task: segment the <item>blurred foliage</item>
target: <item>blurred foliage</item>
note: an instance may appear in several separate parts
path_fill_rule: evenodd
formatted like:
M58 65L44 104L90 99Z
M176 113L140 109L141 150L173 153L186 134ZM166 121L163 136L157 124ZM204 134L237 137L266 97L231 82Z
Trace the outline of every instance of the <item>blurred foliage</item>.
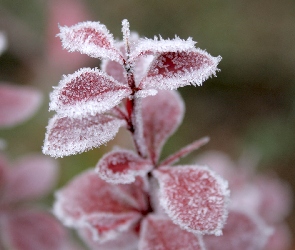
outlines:
M207 135L211 137L210 143L201 150L214 149L223 151L237 158L246 150L255 149L260 154L261 160L259 167L265 170L275 170L281 177L289 182L295 191L295 135L294 131L295 117L295 0L231 0L225 1L215 0L175 1L161 0L138 1L132 0L89 0L84 2L89 11L90 20L97 20L106 25L116 38L121 39L121 19L128 18L132 30L137 31L141 36L152 37L160 34L165 38L173 38L176 34L182 38L191 37L199 43L196 45L214 55L221 55L223 59L219 67L221 69L216 78L209 79L202 87L188 87L179 89L187 105L187 111L183 124L164 148L163 157L198 138ZM8 37L9 49L0 57L0 79L18 84L35 86L44 91L45 100L42 108L33 119L17 127L0 131L0 137L6 139L8 144L7 152L13 157L32 151L40 151L48 119L53 114L47 113L48 95L52 86L57 85L62 71L56 72L46 64L46 39L48 39L48 27L58 23L48 23L48 5L51 0L0 0L0 30L5 31ZM125 145L125 134L109 145L80 155L60 159L61 171L60 186L83 169L94 166L102 154L115 144ZM83 66L99 66L99 61L94 60ZM290 224L295 232L295 216L293 212Z

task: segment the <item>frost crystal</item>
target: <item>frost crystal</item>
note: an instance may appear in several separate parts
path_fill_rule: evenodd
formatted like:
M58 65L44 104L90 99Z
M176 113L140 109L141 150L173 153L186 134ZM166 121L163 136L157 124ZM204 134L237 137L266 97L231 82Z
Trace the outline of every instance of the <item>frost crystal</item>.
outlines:
M98 163L96 167L97 172L101 178L111 183L131 183L135 181L135 176L145 176L148 172L152 170L153 167L148 160L143 159L136 154L132 151L126 150L117 150L109 153L104 156Z
M97 22L83 22L70 27L60 27L59 36L65 49L71 52L77 51L102 60L102 70L97 69L83 68L72 74L64 77L51 94L50 110L56 111L59 117L67 117L68 120L79 119L79 125L89 131L90 124L87 117L107 112L114 114L112 109L116 108L115 114L118 114L118 105L126 99L132 100L158 94L158 90L170 90L191 84L199 85L210 76L215 74L220 57L213 57L206 52L195 48L195 43L191 38L184 40L177 37L173 39L140 39L129 30L129 23L126 19L122 23L123 42L116 42L105 26ZM114 137L114 130L109 132L113 136L106 136L108 128L103 125L104 133L100 133L103 138L95 137L98 143L90 142L93 138L84 134L82 141L85 146L81 146L81 137L71 135L72 140L60 140L55 136L48 136L56 133L56 128L51 120L45 140L43 153L58 157L78 153L101 145ZM126 115L117 117L127 122L129 130L135 133L135 141L138 152L143 156L145 150L142 133L141 114L132 115L139 110L140 103L127 101L124 112L120 107L119 110ZM59 128L58 136L62 136L62 128ZM65 142L69 145L60 145ZM56 152L59 148L62 152ZM65 131L66 135L70 131Z
M227 182L206 167L198 166L170 166L184 156L208 142L208 138L203 138L194 142L159 162L162 149L166 141L176 130L182 121L185 109L183 101L175 89L188 85L200 85L205 80L216 73L220 57L213 57L205 51L195 48L195 42L190 38L183 40L178 37L166 40L161 38L147 39L130 32L128 20L122 20L123 41L115 41L105 26L97 22L85 22L69 27L61 27L59 36L63 42L63 47L71 52L77 51L102 60L101 69L84 68L63 78L51 94L50 110L58 112L49 122L43 149L44 153L57 157L78 153L100 146L113 138L121 127L125 127L131 134L134 144L134 150L115 149L101 158L94 169L82 173L57 192L54 207L54 214L66 225L76 229L91 249L131 249L149 250L188 249L205 250L202 234L211 234L220 235L227 217L229 192Z
M228 184L212 171L205 167L199 166L177 166L175 167L161 167L157 170L153 171L160 184L160 201L162 206L173 222L182 228L194 233L222 235L221 230L227 217L227 211L229 195Z

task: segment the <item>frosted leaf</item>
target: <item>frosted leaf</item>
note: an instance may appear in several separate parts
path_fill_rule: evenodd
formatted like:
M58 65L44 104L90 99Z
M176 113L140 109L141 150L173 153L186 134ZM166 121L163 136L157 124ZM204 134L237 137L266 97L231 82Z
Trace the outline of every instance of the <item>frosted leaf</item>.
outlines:
M159 192L160 203L165 211L175 224L179 225L181 228L193 233L221 235L221 230L225 222L227 215L227 209L229 196L228 183L205 166L188 165L187 166L161 167L153 172L155 177L158 179L160 187L160 194Z
M0 31L0 56L6 48L7 46L7 42L6 37L4 33Z
M175 52L189 51L195 48L196 41L195 43L190 37L186 40L181 39L178 37L173 38L175 39L164 39L155 37L154 39L149 39L145 38L143 39L139 39L139 40L134 50L131 55L132 59L142 55L146 55L153 54L155 55L160 53Z
M78 231L80 236L89 247L90 249L97 250L138 250L138 237L137 233L133 230L129 230L121 233L116 236L116 238L110 240L105 242L95 241L92 239L90 231L86 229L82 229Z
M169 156L158 165L160 166L171 165L177 162L183 157L184 157L193 151L198 149L205 144L208 143L209 139L208 137L204 137L204 138L199 139L181 149L175 153Z
M245 182L244 178L241 174L236 165L229 156L221 152L217 151L207 151L196 158L195 163L198 164L203 165L207 165L214 171L229 182L229 187L234 190L235 190L242 185L241 184Z
M144 98L148 96L155 96L158 92L157 90L153 89L147 89L145 90L140 90L135 93L135 97L138 98Z
M127 19L124 19L122 22L122 29L123 37L123 41L125 45L126 50L126 54L129 54L130 52L130 27L129 23Z
M51 158L41 155L34 154L36 155L28 155L23 157L10 168L8 169L5 180L6 180L5 188L2 194L2 202L6 203L17 202L26 200L39 198L47 194L53 187L57 179L58 170L56 162Z
M17 125L20 123L25 121L35 114L40 105L42 101L42 94L38 91L34 89L18 86L9 85L4 83L5 84L0 84L0 127L9 127Z
M77 118L61 117L56 115L51 119L49 121L43 147L43 153L55 157L60 157L80 153L91 149L94 147L98 147L106 143L115 137L120 127L125 125L125 121L117 119L111 116L99 114L95 116L89 116Z
M203 238L207 250L235 250L239 249L248 250L263 250L267 240L272 230L263 223L260 218L250 214L240 211L230 210L227 221L223 229L223 235L218 237L209 235L205 235Z
M120 83L110 76L98 69L83 68L70 75L66 76L60 81L59 86L54 89L50 96L51 100L49 110L54 110L67 116L78 116L87 113L94 115L98 113L101 113L112 108L121 102L122 99L130 95L132 92L128 86Z
M54 249L58 250L62 250L66 243L66 231L58 221L51 215L42 211L34 210L25 210L21 210L11 211L5 216L1 217L1 226L6 229L1 231L2 239L6 249L31 250L39 249L46 250L50 250Z
M70 53L71 52L77 51L83 54L86 54L92 57L97 58L108 58L122 63L122 57L120 53L114 45L114 41L113 37L109 32L105 25L101 24L98 22L92 22L88 21L79 23L70 27L65 26L60 28L60 33L56 36L59 36L61 40L63 48L67 49Z
M183 101L178 93L173 91L160 91L154 98L152 96L142 99L142 116L143 120L144 136L145 140L148 150L150 158L154 164L157 162L162 148L166 141L174 132L182 121L185 107Z
M150 65L154 58L154 56L150 55L144 55L146 56L141 56L135 59L134 64L134 75L135 83L138 84L139 84L144 76L146 76L147 73Z
M82 21L87 20L91 18L91 14L87 7L88 7L83 0L50 0L46 6L46 13L43 13L46 15L45 36L45 44L44 52L49 65L55 73L57 75L65 70L69 72L73 70L81 67L86 64L89 64L90 60L91 60L89 56L78 53L68 53L66 50L62 49L60 40L55 37L58 32L59 34L59 28L57 24L70 26Z
M86 228L91 232L91 236L93 240L105 241L116 238L119 233L127 230L140 219L141 214L134 206L131 193L126 193L126 190L121 191L121 185L112 185L99 178L97 174L92 170L83 173L76 177L62 189L56 193L56 200L54 206L54 214L66 225L77 229Z
M109 75L113 77L116 80L121 83L123 83L127 85L126 73L124 69L121 64L118 63L118 62L105 59L104 61L103 59L101 66L101 70L105 72Z
M112 183L117 184L121 183L125 184L134 182L136 176L145 176L148 172L152 170L153 166L149 161L140 157L131 150L116 150L104 155L102 159L101 159L96 166L96 171L101 178L106 181Z
M192 250L201 250L203 249L200 244L196 235L181 229L178 225L176 225L169 219L165 217L153 215L148 215L143 221L141 225L140 239L139 246L138 250L177 250L181 249Z
M146 214L149 208L148 193L149 195L149 181L147 177L148 176L140 177L142 176L138 176L134 179L136 180L130 184L119 184L113 185L114 190L115 189L120 189L119 193L120 192L122 196L124 195L129 204L133 206L136 210L140 211L144 214Z
M180 52L166 52L161 54L155 58L151 65L146 77L142 81L139 86L139 87L144 89L148 88L165 89L174 89L185 86L190 85L201 85L206 79L212 75L214 75L217 70L217 66L221 59L221 57L213 57L205 51L198 49L188 51Z

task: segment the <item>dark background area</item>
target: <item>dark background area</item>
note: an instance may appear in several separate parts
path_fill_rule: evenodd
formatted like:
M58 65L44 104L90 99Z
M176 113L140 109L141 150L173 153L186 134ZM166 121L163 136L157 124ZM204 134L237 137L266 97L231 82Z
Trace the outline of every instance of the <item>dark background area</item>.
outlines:
M205 136L210 136L211 140L204 148L185 160L189 162L193 157L206 150L221 150L237 160L244 152L254 152L260 156L258 171L274 171L284 180L290 183L295 195L295 133L294 129L295 119L295 0L260 0L254 1L230 0L226 1L214 0L199 1L167 0L157 1L113 0L79 1L79 8L75 11L77 1L71 0L0 0L0 31L4 31L8 40L8 48L0 58L0 81L36 87L45 93L43 105L39 111L32 119L17 127L0 131L0 138L4 138L8 144L6 150L12 159L31 151L40 152L48 120L53 114L48 112L48 96L53 86L57 85L62 74L69 74L82 67L99 67L101 61L84 57L73 63L67 61L67 52L55 55L52 51L62 46L55 36L58 31L58 22L62 25L88 20L99 21L106 25L115 38L121 39L121 21L126 18L130 21L131 30L137 31L139 35L151 38L159 34L164 38L173 38L175 34L184 39L191 37L198 42L197 46L215 56L221 55L223 59L219 65L220 71L217 76L206 81L202 87L186 87L179 90L186 102L186 115L183 123L177 132L168 142L164 149L163 156L171 153L195 139ZM61 171L60 186L76 174L87 168L94 166L103 153L107 151L115 144L125 144L126 135L122 134L106 146L83 154L60 159ZM295 236L295 211L288 218L288 222Z

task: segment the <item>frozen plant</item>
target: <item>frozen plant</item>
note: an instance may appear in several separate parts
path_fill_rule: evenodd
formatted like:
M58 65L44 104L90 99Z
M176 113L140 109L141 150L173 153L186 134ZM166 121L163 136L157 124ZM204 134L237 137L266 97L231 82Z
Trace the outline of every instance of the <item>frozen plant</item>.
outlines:
M135 33L130 33L128 20L122 20L123 41L115 41L105 26L97 22L85 22L69 27L60 27L60 37L64 48L71 52L77 51L102 60L101 69L84 68L63 78L51 94L50 110L55 110L56 114L49 122L42 152L57 158L82 152L104 144L114 138L120 127L126 128L133 138L135 150L117 148L102 157L95 167L78 175L64 187L56 193L56 200L54 206L54 214L66 225L76 229L91 249L202 249L206 249L201 238L206 234L221 236L228 212L229 191L227 182L206 166L192 165L181 165L173 166L178 160L207 142L208 137L196 141L161 161L160 156L163 145L175 131L182 121L184 112L184 103L175 89L188 85L199 85L216 72L220 57L213 57L203 50L196 48L191 38L184 40L177 37L170 40L155 37L154 39L140 38Z
M221 237L204 236L204 240L206 247L210 250L261 249L266 250L286 250L290 248L291 244L291 234L286 222L286 218L292 209L292 199L290 187L275 175L267 173L257 173L254 171L257 163L253 155L244 156L238 163L233 162L226 154L216 151L211 151L203 154L197 158L196 163L199 164L207 163L215 171L228 181L231 192L231 199L229 207L229 215Z

